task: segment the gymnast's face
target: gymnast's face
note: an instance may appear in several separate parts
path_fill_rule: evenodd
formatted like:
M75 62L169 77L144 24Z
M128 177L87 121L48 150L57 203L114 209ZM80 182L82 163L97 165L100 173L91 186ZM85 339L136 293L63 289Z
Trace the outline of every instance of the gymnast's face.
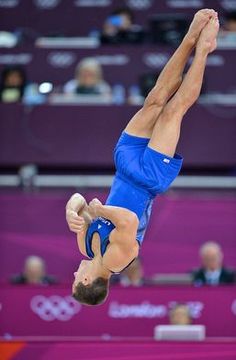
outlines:
M84 286L91 284L97 277L97 276L93 262L90 260L82 260L78 269L74 274L75 279L72 286L72 290L74 293L75 287L79 284L77 283L82 282Z

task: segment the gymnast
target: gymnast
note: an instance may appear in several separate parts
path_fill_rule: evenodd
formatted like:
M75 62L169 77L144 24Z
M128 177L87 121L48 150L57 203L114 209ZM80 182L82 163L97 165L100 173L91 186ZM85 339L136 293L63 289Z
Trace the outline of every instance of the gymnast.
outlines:
M102 303L107 297L110 277L114 273L119 273L131 263L138 255L139 251L150 216L152 204L155 196L167 190L180 171L183 159L175 153L176 148L180 134L180 128L183 117L199 96L202 84L207 57L216 47L216 39L219 28L218 14L212 9L202 9L196 13L187 33L182 42L162 71L154 87L148 95L141 110L136 113L126 127L120 137L114 151L114 157L116 172L110 192L105 205L95 198L88 204L82 195L76 193L71 197L66 206L66 217L70 230L76 233L78 246L81 253L91 260L82 260L78 269L74 274L75 278L72 287L72 294L75 299L84 304L95 305ZM183 79L183 73L187 60L195 47L195 53L191 66Z

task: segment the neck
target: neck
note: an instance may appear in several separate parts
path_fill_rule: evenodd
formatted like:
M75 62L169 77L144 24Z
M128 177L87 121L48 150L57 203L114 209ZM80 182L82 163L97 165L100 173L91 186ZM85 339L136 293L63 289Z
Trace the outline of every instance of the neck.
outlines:
M96 254L92 260L94 267L96 267L96 272L98 276L103 278L108 279L110 278L112 274L110 270L105 267L103 263L103 259L101 255L102 254Z

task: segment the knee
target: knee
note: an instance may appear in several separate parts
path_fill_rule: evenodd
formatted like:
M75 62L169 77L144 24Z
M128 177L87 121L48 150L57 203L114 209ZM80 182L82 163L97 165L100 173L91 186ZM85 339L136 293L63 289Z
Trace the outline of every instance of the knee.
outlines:
M172 122L174 119L178 119L183 117L183 116L187 110L187 108L185 102L180 99L175 99L174 101L170 101L164 108L162 113L163 121L168 123L170 121Z
M152 105L159 107L163 107L166 103L168 99L168 95L165 90L165 89L160 86L156 85L149 93L146 99L145 100L145 105L149 105L148 106Z
M166 118L172 119L174 117L183 117L184 115L187 111L193 104L196 100L198 95L194 94L186 94L184 95L180 95L176 97L165 106L163 112Z
M178 102L180 103L180 107L181 106L187 110L188 109L196 102L200 94L200 90L199 87L197 87L193 86L190 90L191 91L180 94Z

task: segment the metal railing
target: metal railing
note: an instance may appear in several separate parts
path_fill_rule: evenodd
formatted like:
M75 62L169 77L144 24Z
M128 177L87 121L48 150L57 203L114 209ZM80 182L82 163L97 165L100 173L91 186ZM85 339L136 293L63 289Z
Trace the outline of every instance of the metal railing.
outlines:
M22 187L49 188L106 188L111 186L113 176L109 175L41 175L37 174L29 178L25 179L18 175L0 175L0 187L17 187L24 186ZM224 189L236 189L236 176L198 176L182 175L175 180L171 186L173 188L185 189L189 188Z

